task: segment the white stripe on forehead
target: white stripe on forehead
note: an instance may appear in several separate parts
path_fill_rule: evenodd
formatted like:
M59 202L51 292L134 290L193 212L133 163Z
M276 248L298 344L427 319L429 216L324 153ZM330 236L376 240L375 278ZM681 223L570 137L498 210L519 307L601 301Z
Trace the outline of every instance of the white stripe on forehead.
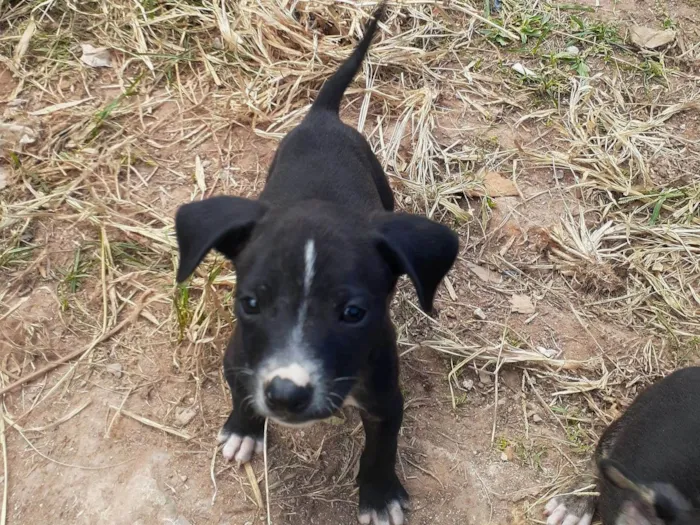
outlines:
M292 333L292 346L297 348L302 344L303 334L303 327L305 323L307 314L310 291L315 272L316 251L313 239L309 239L305 244L304 253L304 272L303 287L301 301L299 308L299 316Z
M305 265L304 282L303 297L305 301L309 294L311 285L315 271L314 265L315 265L316 256L315 245L312 238L306 242L304 256Z

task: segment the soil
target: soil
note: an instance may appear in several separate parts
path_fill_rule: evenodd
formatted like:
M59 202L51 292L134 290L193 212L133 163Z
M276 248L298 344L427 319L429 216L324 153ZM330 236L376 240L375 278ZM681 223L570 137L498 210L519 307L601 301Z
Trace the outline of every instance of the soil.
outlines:
M266 509L259 507L246 469L224 463L215 446L215 435L230 411L230 398L217 364L232 326L226 326L199 356L188 355L188 344L158 330L168 316L172 289L162 289L144 316L86 357L87 366L65 366L4 397L4 411L17 425L5 433L10 465L0 485L9 487L8 524L247 524L266 523ZM567 438L530 389L524 389L523 369L504 367L496 395L494 377L470 368L459 379L470 387L457 394L455 407L447 379L451 362L433 350L412 347L408 342L435 335L431 322L406 304L415 301L410 283L402 282L395 302L402 354L402 386L406 400L405 421L400 435L398 472L413 500L408 523L451 525L525 524L525 515L559 471L571 466L558 445ZM482 282L467 268L478 252L480 264L496 263L498 255L535 261L544 248L537 232L555 226L566 211L576 215L575 200L559 188L565 184L549 170L532 169L516 181L524 197L499 197L485 231L478 234L462 229L462 239L478 239L478 245L466 244L449 279L456 299L442 286L437 301L439 320L466 341L482 341L508 327L536 345L554 349L567 359L583 360L605 353L622 353L641 337L630 329L599 318L580 318L573 312L589 300L584 292L573 292L564 302L544 288L522 286L536 307L536 317L510 312L511 287ZM302 429L270 427L268 452L270 505L272 524L354 525L357 495L354 479L363 440L358 413L348 407L343 417ZM34 369L90 343L75 326L95 326L102 307L98 281L86 281L80 293L87 310L82 316L63 312L61 282L41 277L68 263L80 230L34 231L43 241L49 257L27 278L19 307L3 322L0 353L6 371ZM146 187L129 190L167 217L191 196L196 157L203 161L207 172L217 174L207 192L256 195L277 143L234 125L191 149L167 132L172 119L194 118L175 101L155 108L148 121L161 123L152 140L169 146L157 153L173 170L155 172ZM532 139L546 130L514 126L520 115L503 116L497 127L459 133L467 135L490 134L503 149ZM650 12L655 2L601 0L601 16L622 12L627 17ZM265 500L264 459L255 457L251 466ZM183 373L177 359L200 359L206 369ZM0 95L14 88L11 74L0 65ZM161 424L187 435L189 439L167 433L153 425ZM697 120L682 131L698 138ZM145 423L117 411L120 407L149 421ZM57 391L48 401L33 405L54 387ZM192 409L195 416L179 427L184 414ZM485 322L474 318L477 307L485 314ZM679 16L694 16L683 3ZM47 101L33 101L33 110L48 105ZM135 165L144 176L153 168ZM452 126L452 114L445 122L446 134Z

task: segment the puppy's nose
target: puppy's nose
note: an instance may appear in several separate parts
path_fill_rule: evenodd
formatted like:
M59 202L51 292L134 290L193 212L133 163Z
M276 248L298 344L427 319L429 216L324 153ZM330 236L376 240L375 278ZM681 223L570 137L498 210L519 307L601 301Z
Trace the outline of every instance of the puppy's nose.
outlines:
M265 394L266 402L269 408L274 411L286 411L292 413L299 413L303 411L310 405L314 391L310 385L304 386L300 386L292 381L277 376L268 382L265 388Z

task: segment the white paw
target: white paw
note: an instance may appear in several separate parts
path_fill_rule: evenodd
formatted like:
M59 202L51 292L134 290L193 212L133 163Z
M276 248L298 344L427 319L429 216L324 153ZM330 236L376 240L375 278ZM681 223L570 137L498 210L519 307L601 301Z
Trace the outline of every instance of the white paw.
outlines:
M548 517L546 524L549 525L591 525L592 521L592 514L587 513L582 516L577 515L569 511L569 510L564 502L559 502L557 498L553 498L545 505L545 513Z
M404 525L404 511L402 505L397 499L388 504L384 512L378 512L375 510L358 513L358 520L361 525Z
M222 430L219 434L217 438L218 443L223 445L222 453L227 462L235 459L238 464L248 463L255 453L260 454L263 450L263 441L249 436L241 436L237 434L231 434L227 433Z

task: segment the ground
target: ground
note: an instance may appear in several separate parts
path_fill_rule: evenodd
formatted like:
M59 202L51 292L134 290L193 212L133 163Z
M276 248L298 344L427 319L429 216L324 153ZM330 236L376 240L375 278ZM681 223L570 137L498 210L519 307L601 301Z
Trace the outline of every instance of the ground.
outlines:
M354 480L363 437L355 409L300 431L268 426L267 462L258 457L245 468L223 462L214 440L231 407L221 372L221 354L235 322L230 307L236 277L225 260L211 255L187 286L175 286L174 212L181 203L219 193L256 196L279 139L301 118L321 84L353 48L372 3L257 2L87 1L79 4L28 0L0 1L0 365L3 506L0 523L142 524L265 523L354 524L357 496ZM392 309L398 332L406 408L400 439L398 471L413 499L408 524L541 524L545 499L582 479L598 435L645 385L676 367L697 362L700 343L700 12L697 0L582 0L566 3L505 0L490 14L481 0L393 2L363 72L348 92L341 116L365 133L389 175L402 210L430 215L458 230L461 240L460 258L439 292L433 318L420 313L410 282L401 282ZM672 33L668 44L652 49L636 45L629 34L635 25Z

